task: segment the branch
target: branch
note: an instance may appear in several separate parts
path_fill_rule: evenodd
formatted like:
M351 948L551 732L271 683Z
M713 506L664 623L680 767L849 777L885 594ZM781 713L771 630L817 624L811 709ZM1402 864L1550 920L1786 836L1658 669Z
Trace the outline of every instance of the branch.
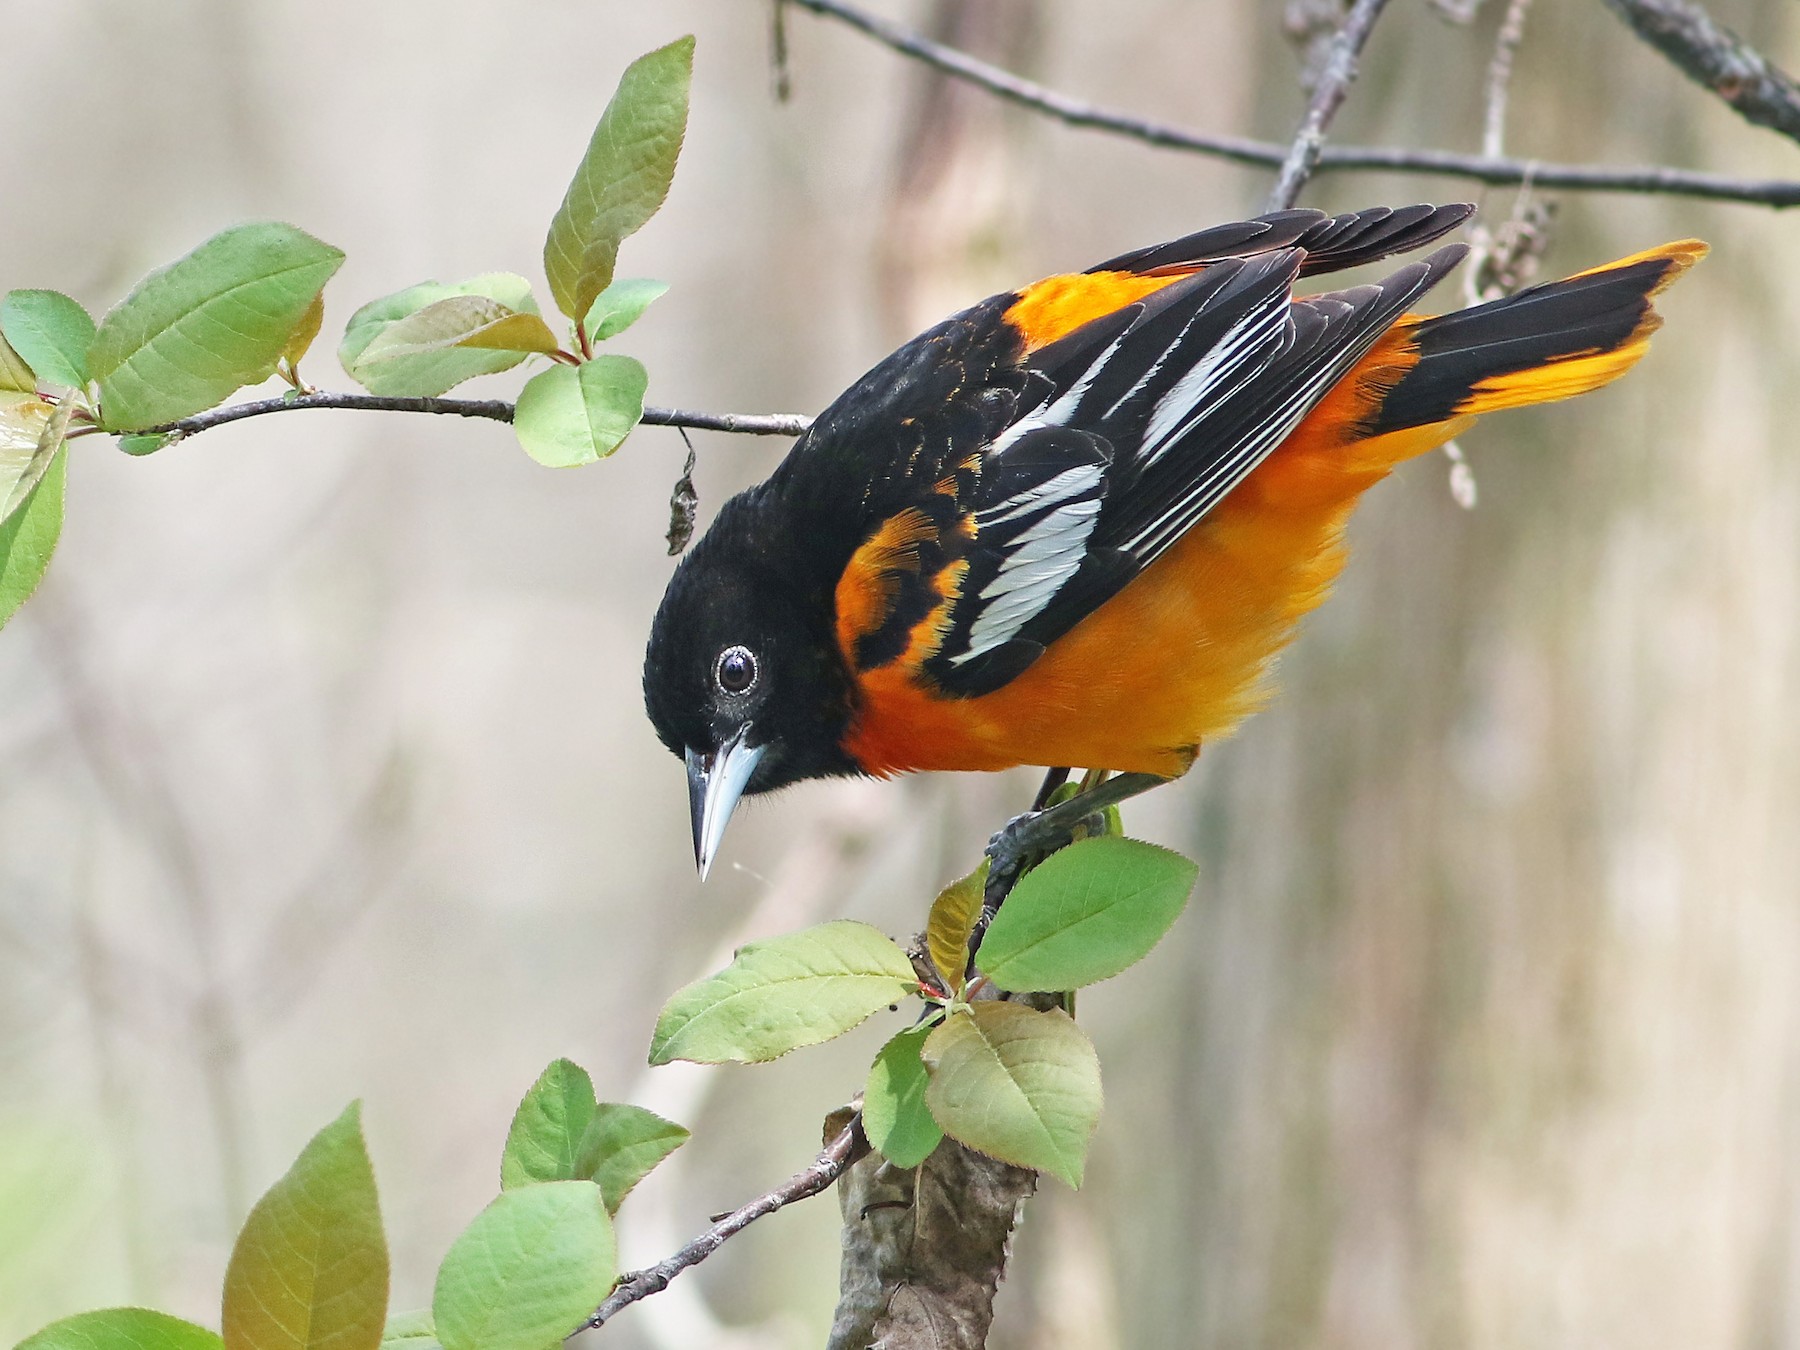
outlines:
M626 1306L664 1290L678 1274L706 1259L723 1243L755 1221L795 1201L813 1196L829 1188L849 1167L870 1151L859 1114L840 1130L810 1166L787 1181L738 1208L669 1257L653 1266L624 1276L612 1292L580 1329L597 1328Z
M168 434L184 438L218 426L261 415L307 409L338 409L438 414L512 422L515 406L509 401L414 397L390 397L316 390L304 394L274 397L222 407L144 430L143 434ZM807 430L812 419L796 414L718 414L646 406L641 424L758 435L799 436Z
M646 407L641 420L642 424L755 435L798 437L810 428L813 419L801 414L719 414Z
M1523 37L1524 23L1532 0L1510 0L1498 34L1488 73L1487 97L1481 153L1489 157L1499 157L1503 151L1505 123L1514 59Z
M1433 175L1503 186L1529 182L1542 187L1582 191L1650 193L1783 207L1800 206L1800 181L1735 179L1720 175L1657 167L1592 167L1397 148L1344 146L1323 149L1315 171L1372 171ZM998 97L1070 125L1122 135L1158 147L1208 155L1252 166L1280 168L1287 158L1287 147L1245 138L1203 134L1074 99L921 36L840 0L785 0L791 4L847 24L893 50L984 89Z
M1264 209L1271 212L1292 208L1304 184L1320 162L1326 129L1346 98L1349 87L1357 75L1360 53L1388 0L1356 0L1329 46L1327 56L1302 123L1282 164L1280 173Z
M1800 143L1800 84L1690 0L1604 0L1608 7L1643 40L1658 50L1692 80L1715 93L1748 122L1772 129Z
M900 1169L873 1153L849 1170L838 1189L843 1225L840 1296L826 1350L925 1347L935 1350L980 1350L988 1344L995 1294L1007 1265L1009 1238L1023 1204L1035 1191L1037 1174L981 1155L947 1138L917 1169Z

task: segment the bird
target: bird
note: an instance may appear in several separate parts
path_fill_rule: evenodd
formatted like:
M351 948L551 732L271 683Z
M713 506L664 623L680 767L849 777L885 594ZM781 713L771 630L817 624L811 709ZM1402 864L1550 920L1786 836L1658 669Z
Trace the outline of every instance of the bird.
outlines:
M1636 364L1661 321L1652 300L1708 250L1687 239L1433 318L1412 309L1469 251L1452 242L1370 283L1314 292L1307 279L1417 251L1464 223L1475 208L1455 202L1329 214L1296 208L1220 225L981 300L902 345L829 404L766 480L728 500L675 570L651 627L643 672L647 713L661 742L686 762L696 863L704 880L740 799L817 777L1071 766L1117 773L1109 801L1183 774L1204 743L1226 735L1268 698L1270 668L1303 617L1325 599L1345 562L1344 527L1361 494L1402 462L1450 442L1483 413L1574 396L1605 385Z

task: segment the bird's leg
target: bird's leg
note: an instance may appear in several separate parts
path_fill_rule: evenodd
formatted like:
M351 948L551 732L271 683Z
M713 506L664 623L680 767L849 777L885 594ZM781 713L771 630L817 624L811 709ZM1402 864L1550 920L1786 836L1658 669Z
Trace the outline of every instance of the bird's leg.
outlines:
M1049 767L1030 809L1035 812L1044 810L1052 797L1070 777L1071 769L1066 767Z
M984 890L984 916L996 910L1024 868L1071 841L1080 821L1170 780L1157 774L1126 773L1088 785L1059 804L1020 815L992 837L986 851L990 866Z

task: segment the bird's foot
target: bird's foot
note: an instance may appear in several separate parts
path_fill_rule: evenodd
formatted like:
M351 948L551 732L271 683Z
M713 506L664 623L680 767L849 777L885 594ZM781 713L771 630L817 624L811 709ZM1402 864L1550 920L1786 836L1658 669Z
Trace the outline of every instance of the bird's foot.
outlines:
M1137 773L1119 775L1060 798L1053 794L1049 805L1016 817L991 837L985 853L990 867L984 888L983 917L979 933L1023 873L1074 840L1107 833L1109 808L1165 781L1159 776Z

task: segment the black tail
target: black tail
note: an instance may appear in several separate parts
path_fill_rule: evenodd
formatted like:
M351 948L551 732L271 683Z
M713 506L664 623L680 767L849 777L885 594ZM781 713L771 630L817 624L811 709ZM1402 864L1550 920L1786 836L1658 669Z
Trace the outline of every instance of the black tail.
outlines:
M1708 251L1704 243L1685 239L1558 281L1534 286L1505 298L1440 317L1418 320L1409 333L1419 357L1386 395L1369 433L1374 435L1444 422L1452 418L1569 397L1602 386L1625 372L1642 356L1661 321L1651 301Z

